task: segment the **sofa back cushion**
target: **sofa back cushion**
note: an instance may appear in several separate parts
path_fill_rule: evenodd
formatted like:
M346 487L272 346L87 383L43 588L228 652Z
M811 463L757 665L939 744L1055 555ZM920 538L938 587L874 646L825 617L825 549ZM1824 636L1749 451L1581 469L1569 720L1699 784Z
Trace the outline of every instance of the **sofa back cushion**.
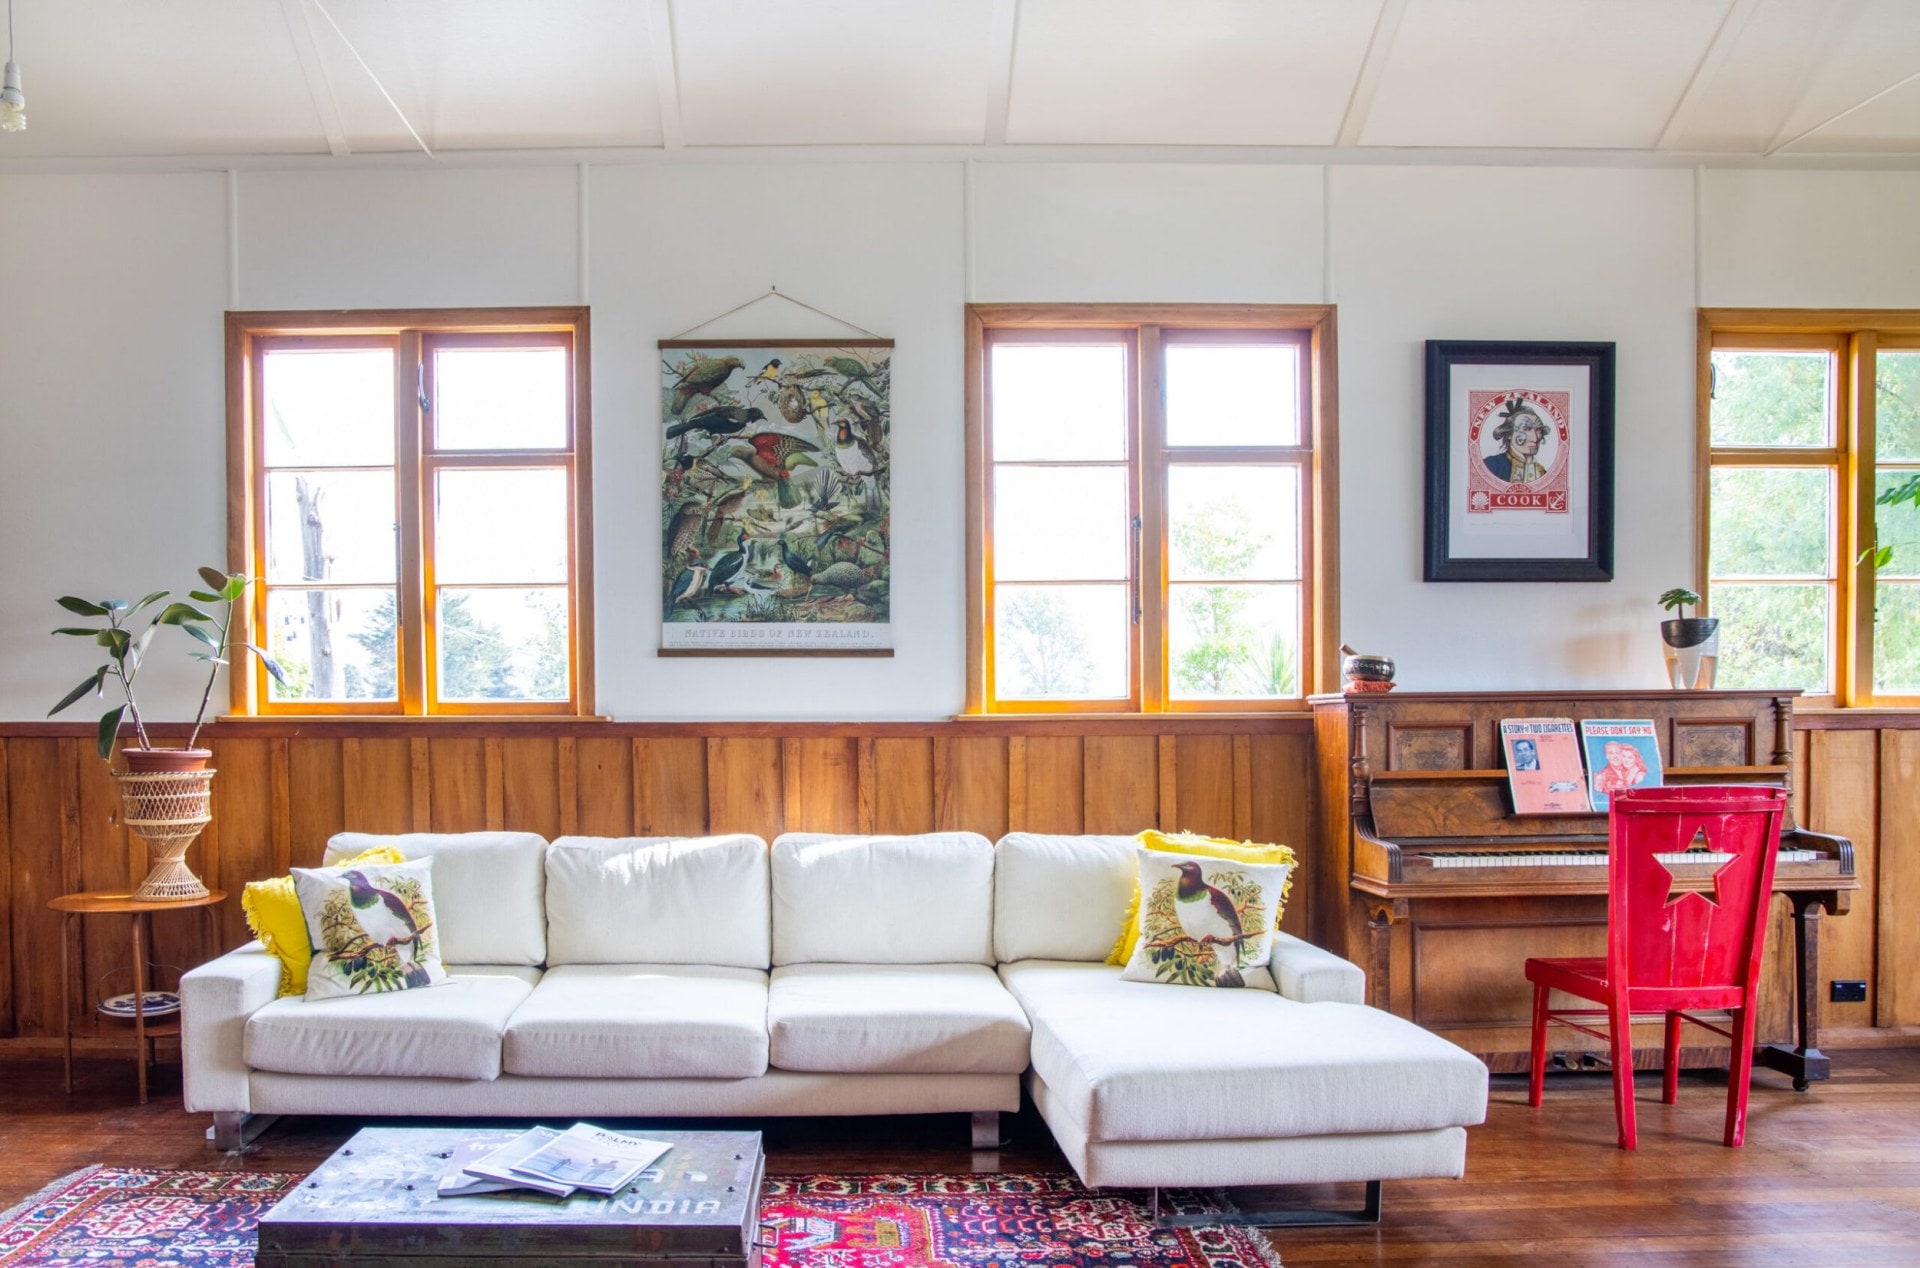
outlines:
M984 837L965 831L902 836L849 836L787 832L772 846L773 964L830 963L891 964L992 963L993 846Z
M547 954L543 858L547 846L543 837L527 832L413 833L389 834L342 832L329 839L324 860L329 867L377 846L394 846L409 860L432 858L433 901L442 961L448 965L542 965Z
M627 838L559 837L549 847L546 858L549 964L698 964L766 970L770 963L769 873L766 843L758 836L737 834L700 838Z
M999 963L1032 959L1105 962L1122 931L1134 891L1139 840L1132 836L1050 835L1016 832L1003 837L995 848L994 948Z

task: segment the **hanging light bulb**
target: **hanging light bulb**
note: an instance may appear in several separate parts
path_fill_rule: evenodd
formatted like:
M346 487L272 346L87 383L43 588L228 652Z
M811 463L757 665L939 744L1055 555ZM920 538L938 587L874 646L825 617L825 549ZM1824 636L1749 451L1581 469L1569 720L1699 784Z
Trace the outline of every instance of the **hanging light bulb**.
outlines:
M0 129L12 134L25 130L27 123L25 111L26 101L22 90L19 67L13 59L13 2L8 0L8 59L4 66L4 79L0 86Z

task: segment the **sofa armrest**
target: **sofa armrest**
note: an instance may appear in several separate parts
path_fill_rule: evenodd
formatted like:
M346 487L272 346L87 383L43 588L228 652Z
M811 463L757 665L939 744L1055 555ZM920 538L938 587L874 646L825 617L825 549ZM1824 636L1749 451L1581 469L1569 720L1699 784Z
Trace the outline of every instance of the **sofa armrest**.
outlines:
M1324 1002L1365 1003L1365 975L1359 967L1332 953L1286 933L1275 931L1270 967L1280 994L1295 1001L1306 1003Z
M184 1108L192 1112L250 1112L250 1071L244 1056L246 1022L253 1013L277 997L282 964L256 941L190 970L181 977L181 1036Z

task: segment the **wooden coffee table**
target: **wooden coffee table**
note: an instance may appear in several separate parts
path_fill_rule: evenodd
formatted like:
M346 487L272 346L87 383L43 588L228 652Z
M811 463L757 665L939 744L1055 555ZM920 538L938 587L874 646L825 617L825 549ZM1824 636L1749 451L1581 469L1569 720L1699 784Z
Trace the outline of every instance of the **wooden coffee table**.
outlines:
M518 1130L451 1127L371 1127L360 1131L260 1220L258 1268L307 1268L311 1266L481 1265L486 1268L591 1263L601 1268L623 1265L670 1265L674 1268L757 1268L759 1204L764 1165L759 1132L635 1132L672 1143L669 1152L636 1182L610 1197L580 1193L562 1201L521 1192L440 1199L435 1188L451 1151L459 1143L478 1140L508 1142Z

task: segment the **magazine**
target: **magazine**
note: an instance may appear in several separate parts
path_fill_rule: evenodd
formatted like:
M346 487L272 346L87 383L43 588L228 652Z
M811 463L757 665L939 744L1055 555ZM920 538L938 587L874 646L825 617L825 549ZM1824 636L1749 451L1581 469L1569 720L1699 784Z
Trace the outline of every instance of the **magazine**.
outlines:
M620 1134L586 1123L576 1123L534 1152L509 1164L515 1175L611 1195L630 1183L670 1148L670 1143Z
M1600 812L1608 809L1612 793L1628 789L1657 787L1663 783L1663 768L1654 725L1651 720L1600 719L1581 721L1580 728L1590 780L1593 809Z
M492 1150L476 1161L467 1163L464 1168L467 1175L484 1180L502 1182L504 1186L530 1189L557 1197L568 1197L576 1186L542 1177L525 1175L514 1169L516 1165L560 1136L561 1132L553 1128L535 1127L520 1136Z
M489 1179L470 1174L465 1170L468 1165L479 1162L501 1147L497 1144L483 1141L467 1141L459 1144L451 1151L448 1164L438 1182L437 1193L440 1198L502 1192L517 1187L513 1182Z
M1572 718L1520 718L1501 720L1500 728L1515 813L1521 815L1587 813L1591 812L1578 732Z

